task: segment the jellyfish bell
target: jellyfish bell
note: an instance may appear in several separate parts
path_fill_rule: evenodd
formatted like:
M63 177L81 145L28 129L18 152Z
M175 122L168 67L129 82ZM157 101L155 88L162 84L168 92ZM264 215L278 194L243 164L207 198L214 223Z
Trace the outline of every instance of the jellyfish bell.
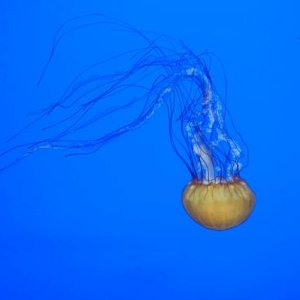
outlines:
M183 195L183 203L184 207L190 216L197 222L210 229L219 230L225 230L237 226L246 220L253 210L255 203L255 195L245 181L239 178L233 180L228 182L209 183L207 184L202 181L193 180L189 183L184 190Z

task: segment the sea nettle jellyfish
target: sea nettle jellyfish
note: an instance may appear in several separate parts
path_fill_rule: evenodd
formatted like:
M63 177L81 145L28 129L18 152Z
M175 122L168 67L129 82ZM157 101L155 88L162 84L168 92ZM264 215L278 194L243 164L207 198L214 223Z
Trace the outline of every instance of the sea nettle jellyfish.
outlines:
M60 27L54 39L52 50L39 82L42 80L58 48L68 35L93 27L107 27L114 32L123 36L129 35L139 41L139 47L122 52L94 63L77 74L67 87L61 97L43 111L31 122L14 135L8 142L13 144L18 137L32 127L41 129L42 137L30 142L15 144L1 153L2 171L32 154L43 149L59 149L64 151L66 156L93 153L109 142L139 127L154 116L156 111L163 106L167 108L169 136L172 147L191 175L191 180L183 191L183 204L188 214L197 222L210 229L221 230L231 228L245 221L253 209L255 202L255 197L249 186L240 176L240 172L247 164L248 158L246 145L234 127L225 102L218 93L212 78L211 65L215 57L207 52L199 54L194 52L183 43L165 35L143 32L122 21L95 14L69 20ZM98 36L94 43L106 43ZM121 48L129 43L118 43ZM105 74L102 70L112 70Z

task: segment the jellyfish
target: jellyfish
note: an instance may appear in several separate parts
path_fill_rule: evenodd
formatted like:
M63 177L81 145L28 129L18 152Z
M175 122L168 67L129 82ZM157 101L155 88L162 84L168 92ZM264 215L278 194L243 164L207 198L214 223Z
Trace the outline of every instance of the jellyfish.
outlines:
M163 107L167 110L169 139L174 151L184 164L191 176L191 180L184 189L182 196L183 206L192 219L209 229L222 230L234 227L245 221L251 213L255 204L255 195L247 183L240 176L241 170L247 166L248 162L247 146L235 127L227 107L226 98L222 98L214 83L211 66L215 56L207 51L199 54L194 52L184 43L164 34L146 33L121 20L97 14L73 18L64 23L57 31L50 54L38 83L42 82L57 50L68 35L90 27L105 26L122 34L129 34L136 37L142 43L137 47L102 59L88 66L77 74L69 83L60 97L44 109L30 122L8 140L9 147L0 153L1 164L0 171L4 171L32 154L46 149L61 150L65 156L75 156L95 153L108 143L140 127L154 116L157 111ZM33 141L16 143L17 139L33 127L41 134ZM126 66L103 74L104 67L117 61L127 62Z

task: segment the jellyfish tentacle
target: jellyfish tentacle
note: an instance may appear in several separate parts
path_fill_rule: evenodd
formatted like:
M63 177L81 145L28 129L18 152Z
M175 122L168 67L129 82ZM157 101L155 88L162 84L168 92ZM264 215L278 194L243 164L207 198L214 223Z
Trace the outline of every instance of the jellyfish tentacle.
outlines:
M107 18L102 15L92 14L82 18L74 18L63 24L59 29L54 39L52 48L41 75L40 82L42 81L57 49L68 35L84 28L102 25L108 25L114 30L121 33L128 32L138 37L145 45L99 61L87 67L76 75L71 81L58 99L46 109L42 110L40 115L13 136L9 142L35 125L40 126L43 137L32 143L23 143L17 148L12 147L0 154L1 159L15 151L22 153L16 158L24 157L43 149L61 149L65 151L67 156L92 153L98 150L107 143L139 127L152 117L163 104L167 107L169 127L170 142L175 152L184 163L193 178L207 182L225 179L229 180L239 173L242 167L241 159L248 154L243 152L239 143L228 131L225 125L225 116L231 117L227 110L226 101L224 104L214 85L208 64L205 60L205 54L211 59L210 54L205 53L197 54L190 49L181 41L176 41L172 38L161 34L149 37L147 34L120 20ZM83 133L93 126L107 122L116 115L135 110L140 110L130 119L114 124L108 129L104 128L98 135L87 136ZM103 64L113 62L121 57L131 62L129 68L105 74L98 72Z

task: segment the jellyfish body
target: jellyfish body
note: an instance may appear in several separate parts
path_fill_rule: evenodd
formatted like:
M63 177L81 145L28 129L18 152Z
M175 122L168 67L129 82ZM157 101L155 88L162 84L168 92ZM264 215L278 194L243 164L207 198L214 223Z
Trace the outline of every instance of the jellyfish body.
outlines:
M183 195L183 203L186 210L195 221L210 229L221 230L227 229L238 225L245 221L253 210L255 202L255 197L253 193L246 183L246 182L240 179L228 182L204 184L200 182L191 182L185 189Z
M121 53L116 57L105 59L90 66L75 76L59 99L41 112L39 116L22 129L9 140L10 143L30 128L36 126L40 127L43 136L37 140L17 144L2 152L0 156L3 161L0 170L4 170L21 160L38 151L46 149L59 149L64 151L66 156L94 153L111 141L139 127L151 118L161 106L167 107L169 136L171 144L176 153L184 163L191 175L192 181L186 188L183 196L184 206L193 219L210 228L223 229L239 224L248 216L254 206L254 195L244 181L240 180L240 172L247 163L247 150L242 150L243 141L232 125L230 131L225 125L227 117L232 122L225 103L219 95L213 83L208 61L213 57L208 53L196 54L184 44L164 35L149 36L124 22L95 14L96 20L86 22L84 18L75 18L67 22L58 30L49 59L44 70L46 70L57 48L65 36L77 30L91 26L108 24L123 33L133 34L144 44L139 48ZM102 65L120 58L130 62L130 66L126 69L104 74L100 73ZM93 126L98 129L90 133ZM6 160L7 156L12 157L10 161Z

